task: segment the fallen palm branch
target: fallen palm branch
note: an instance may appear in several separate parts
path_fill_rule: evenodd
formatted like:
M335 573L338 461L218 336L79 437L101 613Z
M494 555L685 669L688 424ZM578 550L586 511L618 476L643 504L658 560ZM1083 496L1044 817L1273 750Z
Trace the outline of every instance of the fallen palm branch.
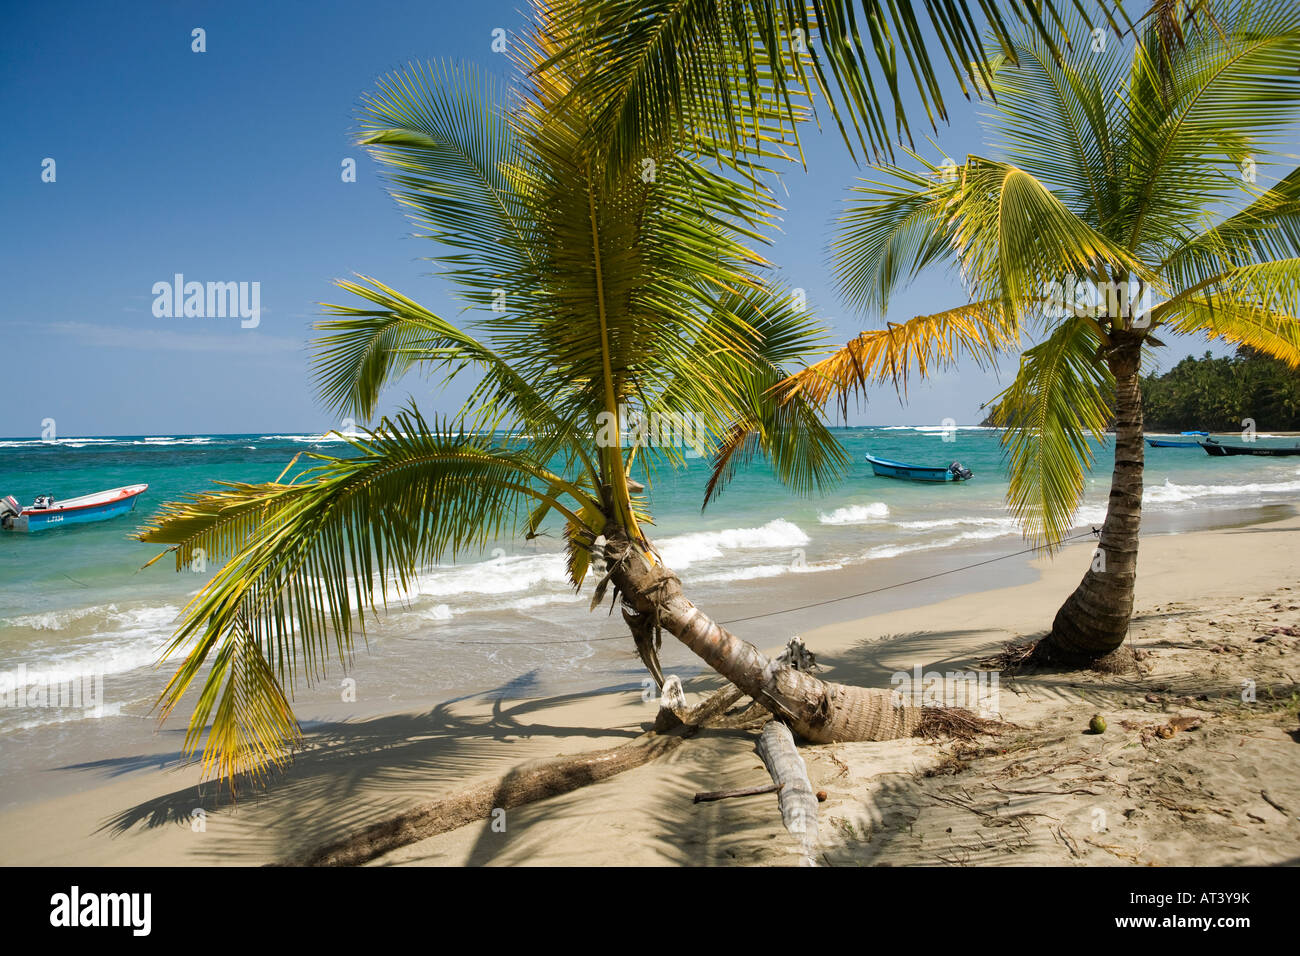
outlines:
M512 771L503 776L436 801L423 804L372 825L337 842L283 863L292 866L358 866L399 848L491 817L495 810L507 810L572 791L642 765L670 752L704 726L715 720L744 695L730 684L694 708L686 709L679 679L674 676L665 681L664 701L657 716L654 729L619 747L554 758Z
M455 794L411 808L328 845L281 863L292 866L344 866L364 864L396 849L491 817L495 813L568 793L645 764L671 752L702 729L747 728L766 720L758 745L759 753L773 778L773 785L697 795L696 802L777 791L783 822L798 839L810 866L818 837L817 801L789 727L772 719L769 711L756 701L732 711L747 694L730 683L690 709L680 681L674 674L665 680L661 694L661 704L651 730L618 747L548 759L523 767ZM945 734L965 739L1008 726L958 708L919 708L919 718L911 721L913 736L932 738ZM775 661L792 669L817 666L797 637Z
M914 736L931 739L947 736L961 740L972 740L983 734L1005 730L1014 726L1000 720L981 717L963 708L923 707L920 721L914 732Z
M727 799L759 795L780 791L780 784L774 783L758 786L719 791L710 791L695 793L693 803L712 802Z

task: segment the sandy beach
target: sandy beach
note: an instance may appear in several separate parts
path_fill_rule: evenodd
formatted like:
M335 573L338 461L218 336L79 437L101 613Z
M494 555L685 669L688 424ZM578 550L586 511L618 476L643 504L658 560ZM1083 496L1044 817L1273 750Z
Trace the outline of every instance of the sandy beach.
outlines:
M820 860L825 865L1007 864L1170 865L1278 864L1300 862L1300 729L1296 693L1300 630L1300 517L1266 523L1148 537L1143 541L1132 643L1140 671L999 674L996 712L1012 727L968 742L908 740L801 747L814 786L828 793L820 808ZM641 734L656 707L624 684L605 691L538 699L472 697L417 711L306 726L308 746L285 774L233 801L179 757L180 731L172 724L137 753L76 762L53 760L27 787L28 798L0 812L0 839L6 864L155 865L251 865L289 860L420 803L440 798L538 759L615 746ZM377 865L790 865L798 858L771 794L695 805L693 793L767 783L748 731L703 731L661 759L574 792L508 811L503 828L484 821L402 847L372 862ZM1015 641L1040 634L1087 564L1087 543L1031 564L1029 581L802 630L791 620L832 680L885 689L896 671L963 672ZM686 682L692 703L718 685L707 675ZM1105 716L1105 733L1087 733L1093 714Z

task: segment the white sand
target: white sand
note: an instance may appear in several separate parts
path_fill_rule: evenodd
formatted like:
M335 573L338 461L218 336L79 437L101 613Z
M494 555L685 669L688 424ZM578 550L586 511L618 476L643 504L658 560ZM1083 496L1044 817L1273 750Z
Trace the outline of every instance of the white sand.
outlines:
M1300 747L1294 703L1265 706L1269 688L1294 687L1300 668L1300 638L1268 630L1300 626L1300 518L1260 526L1154 537L1143 542L1134 644L1148 651L1145 676L1072 673L1000 681L999 710L1018 730L969 744L915 740L802 748L815 784L830 793L821 810L823 862L831 864L999 863L1164 864L1273 863L1300 859ZM465 701L440 710L358 721L312 735L308 752L264 793L245 795L233 807L214 784L199 787L197 768L160 771L161 758L112 776L86 769L81 790L0 813L0 845L9 864L213 865L271 862L330 841L393 813L498 774L527 760L614 745L637 735L654 710L635 692L538 701ZM688 741L664 759L572 793L510 811L504 833L479 823L393 851L378 864L649 865L794 862L793 841L781 828L773 795L693 805L693 792L765 783L751 734L717 730ZM1089 545L1040 562L1041 577L1034 582L839 624L803 634L832 679L882 688L896 670L957 671L1022 636L1039 635L1087 565ZM1143 742L1143 733L1179 714L1202 716L1202 728ZM1088 718L1100 710L1109 720L1105 735L1084 734ZM1238 699L1243 680L1254 679L1259 703L1249 708ZM195 807L206 811L202 830L190 822ZM712 682L701 679L690 689L702 694Z

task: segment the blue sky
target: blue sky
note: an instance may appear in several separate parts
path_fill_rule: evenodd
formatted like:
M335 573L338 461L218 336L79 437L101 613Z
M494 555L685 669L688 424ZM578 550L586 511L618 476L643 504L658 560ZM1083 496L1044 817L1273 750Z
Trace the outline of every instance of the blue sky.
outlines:
M317 432L340 425L317 401L309 373L307 344L322 301L346 301L331 281L357 273L372 275L449 317L460 311L442 280L429 276L427 240L411 239L409 223L385 193L368 158L350 142L357 99L379 76L417 59L473 60L505 74L508 59L491 51L493 28L520 29L519 0L459 4L388 0L353 2L187 3L14 5L0 41L0 109L8 127L0 145L0 214L6 282L0 324L5 354L0 379L0 436L38 436L45 418L55 419L59 435ZM858 170L835 131L807 137L808 172L789 170L784 231L768 255L843 340L881 318L848 313L832 294L826 249L834 217ZM970 367L913 387L906 407L886 388L849 416L854 423L976 423L980 404L998 391L998 378ZM197 281L260 282L262 313L258 328L243 329L238 318L166 318L153 315L153 285L178 273ZM938 271L900 295L891 319L929 313L965 300L959 288ZM953 92L953 125L939 129L939 144L954 157L982 149L975 111ZM426 412L453 410L456 398L413 376L388 395L387 411L413 394ZM341 162L356 158L357 182L342 182ZM1205 346L1190 342L1167 355L1165 365ZM195 27L206 30L206 53L190 50ZM56 182L42 182L42 162L54 158Z

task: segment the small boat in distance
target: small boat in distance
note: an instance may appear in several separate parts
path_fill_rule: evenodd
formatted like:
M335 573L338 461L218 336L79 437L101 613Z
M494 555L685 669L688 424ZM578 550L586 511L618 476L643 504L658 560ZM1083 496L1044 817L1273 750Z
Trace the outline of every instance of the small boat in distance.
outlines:
M866 459L871 465L876 476L928 482L943 482L968 480L973 477L973 473L958 462L954 461L948 467L926 466L917 466L879 458L866 454Z
M21 532L30 532L68 525L101 521L117 517L133 510L138 496L148 488L148 484L138 484L85 495L56 502L51 495L39 495L31 506L21 507L16 499L11 496L0 498L0 529Z
M1278 447L1255 447L1243 445L1226 445L1211 441L1198 443L1210 455L1215 457L1234 456L1252 456L1279 457L1300 456L1300 444L1292 448Z
M1193 437L1192 441L1185 441L1149 438L1145 440L1152 447L1183 448L1199 447L1199 442L1195 438L1209 438L1209 433L1204 431L1182 431L1179 435Z

